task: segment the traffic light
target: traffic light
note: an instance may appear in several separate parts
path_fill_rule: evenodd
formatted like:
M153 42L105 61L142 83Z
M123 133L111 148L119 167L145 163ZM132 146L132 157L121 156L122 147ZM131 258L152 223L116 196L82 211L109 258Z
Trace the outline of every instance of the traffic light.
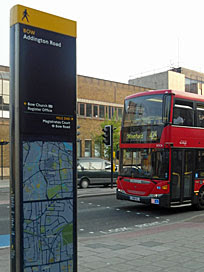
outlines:
M108 146L112 145L111 144L111 125L106 125L102 131L104 132L103 139L104 137L103 142L103 143L107 145Z

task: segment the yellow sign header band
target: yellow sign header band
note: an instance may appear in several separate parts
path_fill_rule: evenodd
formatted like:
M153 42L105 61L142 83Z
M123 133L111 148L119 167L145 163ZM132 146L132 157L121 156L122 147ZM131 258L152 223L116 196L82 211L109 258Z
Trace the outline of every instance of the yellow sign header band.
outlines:
M50 14L33 9L24 6L18 5L16 5L11 9L10 14L10 26L11 26L18 23L43 29L51 31L70 36L75 37L76 37L76 22L71 20L60 17Z

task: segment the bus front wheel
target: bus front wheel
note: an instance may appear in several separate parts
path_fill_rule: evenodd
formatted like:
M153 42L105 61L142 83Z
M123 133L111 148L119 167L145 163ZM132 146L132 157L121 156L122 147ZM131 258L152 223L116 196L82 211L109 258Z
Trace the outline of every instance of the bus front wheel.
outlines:
M197 207L199 210L204 210L204 187L202 187L199 192L199 197Z

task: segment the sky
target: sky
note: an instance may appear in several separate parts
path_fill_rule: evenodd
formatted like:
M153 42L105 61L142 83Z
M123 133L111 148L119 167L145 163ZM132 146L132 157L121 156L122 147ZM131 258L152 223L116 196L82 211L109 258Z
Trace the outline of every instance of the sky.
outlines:
M51 0L47 1L39 0L2 0L0 6L0 65L9 66L9 48L10 44L9 39L10 25L9 27L10 10L14 5L18 4L22 5L72 20L77 21L77 74L96 78L124 83L128 83L129 79L167 70L171 67L176 67L180 66L198 71L204 73L204 5L203 0L59 0L55 1Z

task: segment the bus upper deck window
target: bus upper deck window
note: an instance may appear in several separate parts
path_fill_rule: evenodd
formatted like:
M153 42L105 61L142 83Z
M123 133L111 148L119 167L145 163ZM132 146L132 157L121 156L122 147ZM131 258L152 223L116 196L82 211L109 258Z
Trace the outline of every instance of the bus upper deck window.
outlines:
M181 100L176 100L174 105L173 116L173 124L177 125L188 126L193 126L194 124L194 118L193 103L189 101Z

